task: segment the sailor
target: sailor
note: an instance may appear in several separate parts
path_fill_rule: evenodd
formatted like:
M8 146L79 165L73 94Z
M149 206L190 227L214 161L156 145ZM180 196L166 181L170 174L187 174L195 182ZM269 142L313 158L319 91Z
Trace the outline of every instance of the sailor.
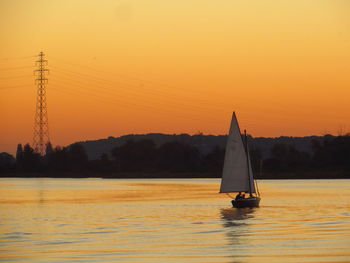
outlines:
M235 200L242 199L244 198L244 195L241 194L243 193L239 192L239 195L238 193L235 199L237 199Z

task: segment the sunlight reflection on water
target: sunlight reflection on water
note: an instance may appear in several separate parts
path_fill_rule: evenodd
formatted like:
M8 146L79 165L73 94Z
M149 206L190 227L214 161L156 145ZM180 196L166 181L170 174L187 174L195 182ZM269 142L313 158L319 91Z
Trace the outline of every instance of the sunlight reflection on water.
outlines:
M218 194L219 179L122 180L84 179L16 179L2 178L0 182L0 260L19 262L117 262L277 262L350 262L349 246L350 242L350 180L267 180L259 182L263 198L259 209L235 209L230 207L230 201L227 196Z

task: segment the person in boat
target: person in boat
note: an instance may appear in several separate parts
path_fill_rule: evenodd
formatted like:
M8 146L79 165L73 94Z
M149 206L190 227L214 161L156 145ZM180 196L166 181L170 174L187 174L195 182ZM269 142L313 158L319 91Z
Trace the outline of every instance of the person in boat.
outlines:
M244 199L245 198L245 194L243 194L240 192L239 192L236 197L235 199L237 200L240 199Z

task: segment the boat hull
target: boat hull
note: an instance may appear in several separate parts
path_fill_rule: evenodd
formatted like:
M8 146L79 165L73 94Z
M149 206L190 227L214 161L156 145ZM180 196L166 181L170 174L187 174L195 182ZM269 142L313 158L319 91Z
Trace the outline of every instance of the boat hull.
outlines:
M259 207L259 205L261 198L259 197L247 197L249 198L239 199L235 199L231 201L233 206L234 207L238 208L253 207Z

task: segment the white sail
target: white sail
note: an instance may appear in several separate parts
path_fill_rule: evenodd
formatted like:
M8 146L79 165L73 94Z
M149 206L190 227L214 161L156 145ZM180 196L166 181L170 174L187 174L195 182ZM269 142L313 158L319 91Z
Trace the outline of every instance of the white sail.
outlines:
M249 153L247 161L247 156L235 113L233 112L230 129L227 139L226 149L225 156L224 165L221 184L220 191L221 193L238 192L250 192L255 193L255 189L252 170L250 162ZM249 189L249 182L251 187Z

